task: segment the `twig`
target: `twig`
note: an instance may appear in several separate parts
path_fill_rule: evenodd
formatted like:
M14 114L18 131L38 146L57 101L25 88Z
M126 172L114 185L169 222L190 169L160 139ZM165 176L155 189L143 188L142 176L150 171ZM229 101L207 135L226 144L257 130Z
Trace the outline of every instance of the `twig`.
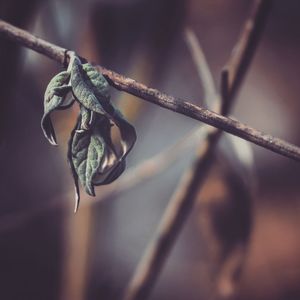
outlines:
M228 92L229 85L228 80L229 72L225 67L221 74L221 95L218 94L218 91L214 82L213 76L206 58L199 41L195 34L193 30L186 28L184 35L186 43L190 51L191 56L198 73L200 81L203 87L205 96L203 103L205 107L211 110L219 112L219 111L223 112L220 114L225 114L227 109L229 105L229 90ZM241 164L245 166L249 167L249 161L246 161L244 156L244 146L248 152L253 153L252 149L250 145L247 141L240 139L234 139L229 135L225 135L225 136L230 144L233 151ZM243 150L236 147L235 143L242 144L243 146ZM211 128L208 126L201 126L209 132ZM223 107L223 111L221 111L221 107ZM201 144L202 140L198 143Z
M283 140L261 132L251 127L240 122L220 115L216 113L170 95L161 92L155 89L150 88L134 80L121 75L98 65L98 68L108 80L112 86L120 90L136 96L152 103L202 122L244 139L274 152L293 159L300 162L300 148ZM3 21L0 21L0 34L5 36L11 40L40 53L62 64L65 62L65 54L67 50L52 44L36 37L25 31L15 27Z
M240 87L254 55L256 49L262 32L261 29L264 25L266 13L269 11L272 4L272 0L268 0L260 1L256 0L252 13L253 17L248 19L244 27L242 35L240 36L239 43L237 43L232 52L232 55L224 69L228 71L229 75L228 81L229 85L229 94L230 98L234 98L236 95Z
M229 76L228 71L225 67L221 74L221 97L218 92L218 91L214 82L213 76L206 58L201 46L199 40L193 30L186 28L184 32L185 40L189 50L203 88L205 97L203 103L206 106L204 107L214 111L221 111L220 107L224 107L223 108L222 114L226 113L226 110L228 106L229 97L229 93L228 89L229 87L228 78ZM250 145L247 141L240 139L233 139L231 135L225 135L231 147L239 162L243 165L249 167L249 161L246 161L244 155L244 147L246 147L247 152L253 153L252 149ZM236 142L238 145L242 144L243 148L242 150L236 147ZM205 128L209 133L209 126L203 126L200 128ZM199 144L200 146L202 141L200 141Z
M166 210L165 211L154 237L147 247L145 252L125 293L124 300L135 300L146 299L149 295L175 241L187 218L193 207L198 190L202 183L213 161L215 147L221 135L221 130L214 130L208 137L205 143L199 149L196 162L192 167L183 177L176 191L172 197ZM229 64L228 71L223 72L222 96L227 100L222 103L221 112L227 113L234 97L233 88L237 91L241 83L239 76L243 78L247 70L258 42L258 38L263 28L265 18L267 14L269 0L265 0L257 1L254 12L250 19L246 23L245 27L235 49L240 49L234 52L230 61L236 64ZM227 80L230 73L233 79L231 82ZM249 24L254 24L249 30Z

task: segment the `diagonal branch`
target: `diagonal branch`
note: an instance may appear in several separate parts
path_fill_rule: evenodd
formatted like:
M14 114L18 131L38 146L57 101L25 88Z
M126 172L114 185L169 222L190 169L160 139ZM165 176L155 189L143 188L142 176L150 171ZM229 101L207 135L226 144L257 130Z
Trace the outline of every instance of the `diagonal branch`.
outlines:
M198 74L201 83L204 90L204 101L205 108L215 111L220 111L220 107L223 107L223 111L222 114L226 113L227 107L229 105L228 76L228 71L225 67L223 71L222 70L221 79L220 96L214 82L213 76L201 46L197 37L193 30L186 28L184 35L186 43L189 49L190 53ZM230 145L236 156L241 164L245 166L249 166L250 161L245 158L244 151L245 146L246 150L249 154L253 152L250 144L244 140L240 139L233 139L231 135L225 135L225 138L227 138ZM207 134L209 134L210 126L201 126L202 129L207 131ZM236 146L242 144L243 150ZM198 145L200 145L202 141L198 141Z
M183 100L148 87L134 80L121 75L105 68L98 66L99 71L105 76L112 86L118 89L165 108L184 115L207 124L234 135L258 145L274 152L293 159L300 162L300 148L283 140L264 133L238 121L226 117ZM29 33L0 20L0 34L8 38L13 41L42 54L64 65L67 50L36 37Z
M229 98L234 99L243 81L256 50L262 31L261 29L264 25L266 13L269 11L273 0L256 1L254 6L252 15L253 17L248 19L245 24L243 31L240 37L239 41L236 45L233 50L230 58L227 64L224 68L224 71L227 71L229 76L228 81L228 86Z
M219 130L213 130L208 136L205 142L198 148L196 160L191 169L186 172L182 178L166 209L155 234L152 240L149 244L141 260L125 293L124 300L137 300L146 299L154 285L167 258L175 241L179 234L193 207L197 193L205 178L212 164L214 157L214 151L222 132ZM233 88L236 92L243 80L239 79L244 77L249 66L255 50L264 25L270 2L269 0L258 0L253 13L245 25L241 36L236 45L235 50L228 66L222 74L222 105L219 112L227 114L234 98ZM249 24L253 25L249 30Z

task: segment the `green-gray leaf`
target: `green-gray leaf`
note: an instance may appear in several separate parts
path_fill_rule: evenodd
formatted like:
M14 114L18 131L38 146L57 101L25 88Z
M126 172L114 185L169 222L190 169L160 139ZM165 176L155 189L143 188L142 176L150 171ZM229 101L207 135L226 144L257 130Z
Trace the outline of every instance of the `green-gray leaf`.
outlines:
M45 136L49 141L53 145L57 145L56 140L55 132L51 121L50 114L52 111L62 106L66 95L70 91L71 87L67 85L67 83L70 77L70 72L64 71L53 77L49 83L45 92L44 101L44 114L42 118L41 125Z
M92 111L105 115L106 113L103 107L101 102L105 102L109 101L109 86L107 82L103 76L93 67L89 64L82 65L78 57L74 57L73 63L71 69L71 80L72 90L75 97L83 106Z
M121 137L122 157L125 157L129 152L133 146L136 140L136 133L134 128L110 102L109 87L108 83L102 74L98 72L96 68L89 63L81 64L79 57L74 57L71 74L71 82L73 93L77 99L83 106L92 111L105 115L109 118L116 124L120 131Z
M80 198L78 181L80 181L86 192L90 195L95 196L94 186L108 184L117 179L124 172L126 165L125 158L133 146L136 140L136 133L134 128L110 102L109 85L104 76L100 73L90 63L82 64L80 58L74 53L71 54L67 73L70 73L70 84L73 96L80 105L80 114L76 126L72 132L69 144L68 157L75 183L76 197L75 211L77 210ZM56 80L54 85L55 89L52 88L46 93L48 98L59 97L65 97L63 83L60 89ZM116 147L116 141L112 139L112 132L111 127L115 125L118 129L121 137L120 145ZM53 102L55 108L51 109L64 108L63 99L56 99L57 103ZM52 124L48 124L51 132Z
M86 73L87 76L90 80L93 86L95 94L99 99L100 97L100 101L104 102L108 102L110 98L110 90L109 85L107 81L101 73L93 66L89 63L87 63L82 65L83 69Z
M94 187L92 181L93 178L100 166L105 152L105 144L101 136L97 135L90 131L82 131L80 132L76 131L72 143L72 159L74 167L81 183L89 195L95 196Z
M95 185L100 185L107 184L115 180L124 171L126 163L123 159L117 156L111 137L111 125L109 120L107 117L96 114L91 127L87 129L81 125L86 123L83 119L88 120L91 112L82 107L81 108L81 114L76 126L72 133L69 145L68 157L75 182L75 186L77 193L76 200L76 207L78 207L79 194L78 183L78 178L88 194L93 196L95 195L94 188Z

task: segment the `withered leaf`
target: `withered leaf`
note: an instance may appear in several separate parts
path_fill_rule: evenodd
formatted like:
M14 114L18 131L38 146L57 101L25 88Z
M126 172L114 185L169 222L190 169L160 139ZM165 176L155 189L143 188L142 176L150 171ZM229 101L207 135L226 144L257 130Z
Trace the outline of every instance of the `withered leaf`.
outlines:
M82 65L83 69L86 73L87 76L90 80L93 86L94 90L95 93L97 97L102 103L104 102L108 102L110 98L110 90L109 85L107 81L101 73L93 66L89 63L86 63Z
M89 111L85 109L81 109L81 116L78 121L76 128L69 144L70 149L69 152L69 157L70 163L77 175L82 185L88 194L94 196L94 186L95 184L94 179L100 175L109 174L111 168L114 167L118 160L113 147L110 136L110 124L106 117L96 114L96 117L92 127L86 129L82 128L83 120L87 116Z
M76 131L79 127L80 122L80 118L78 118L76 125L72 131L71 130L71 135L68 144L68 149L67 156L68 160L71 170L73 177L75 189L75 205L74 212L76 213L78 209L80 201L80 192L78 180L78 175L74 166L72 156L72 145L74 136Z
M107 117L97 114L96 113L91 128L86 129L81 125L86 123L83 119L89 120L89 111L84 108L81 108L81 115L71 136L69 147L68 156L75 183L75 188L77 192L76 199L76 208L78 207L79 199L78 178L88 195L95 196L94 186L108 184L118 178L124 170L126 165L125 160L117 155L116 150L111 138L111 123Z
M114 108L114 114L113 112L112 118L115 123L119 129L121 137L122 153L122 157L126 157L130 150L131 150L135 143L137 138L135 128L124 118L122 114L118 109Z
M93 67L89 64L82 65L79 58L75 57L72 64L71 71L71 80L72 90L75 97L80 103L82 105L86 108L97 113L105 115L106 113L102 105L105 102L109 101L109 86L107 82L103 76Z
M106 150L104 141L102 137L96 133L91 130L84 130L80 131L76 130L74 135L71 146L71 157L74 168L76 172L81 183L89 195L95 196L94 187L92 181L93 177L97 172L100 167Z
M126 167L126 161L124 158L120 160L115 162L115 164L109 170L107 173L99 174L96 175L93 180L94 185L97 186L102 185L109 184L116 180L124 171Z
M107 150L101 167L96 175L93 180L93 185L104 185L110 183L119 177L124 170L126 165L124 160L121 154L119 154L113 142L111 137L112 133L111 129L112 125L109 119L105 117L102 117L101 126L99 123L100 134L102 135L107 146Z
M63 71L54 76L49 83L45 92L44 99L44 114L41 121L41 125L43 132L45 136L52 145L57 145L56 140L55 132L50 117L50 113L56 109L62 106L66 95L71 89L71 87L67 85L67 83L70 77L70 73L66 71Z
M50 82L45 92L44 109L44 115L42 119L42 127L45 135L52 144L56 144L55 134L50 117L50 113L56 109L65 109L71 106L76 99L80 106L80 113L75 127L72 131L69 142L68 155L68 159L74 180L76 196L75 205L75 212L77 211L80 199L79 181L89 195L95 196L94 186L108 184L117 179L124 172L126 165L125 158L133 146L136 140L136 133L134 128L110 102L109 85L103 75L96 70L90 63L82 64L80 59L73 51L69 56L70 58L68 70L57 74ZM114 125L118 128L120 135L120 142L112 137L112 128ZM72 98L67 98L67 94L72 91Z

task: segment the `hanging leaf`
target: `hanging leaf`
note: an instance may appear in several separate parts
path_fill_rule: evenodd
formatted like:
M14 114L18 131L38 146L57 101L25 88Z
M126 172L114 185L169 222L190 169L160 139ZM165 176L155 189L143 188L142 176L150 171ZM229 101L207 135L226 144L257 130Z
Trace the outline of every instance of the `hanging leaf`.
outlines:
M109 184L118 178L123 172L126 166L125 158L133 146L136 140L136 133L134 128L110 102L109 85L105 78L90 63L82 64L79 58L73 51L69 53L70 60L67 71L62 72L53 77L46 89L44 100L44 114L42 120L42 128L45 135L52 145L56 145L56 141L54 129L51 120L50 115L53 110L60 109L65 109L71 106L75 100L80 104L80 113L76 125L72 131L68 146L68 159L74 180L75 188L75 213L79 207L80 196L79 181L89 195L95 196L94 186L100 185ZM116 141L112 139L112 126L116 126L120 133L121 140L118 146ZM66 97L71 90L73 97Z
M113 142L111 137L112 133L111 129L112 125L109 119L105 117L102 117L102 121L97 126L98 132L102 135L107 146L107 149L105 157L102 163L101 169L99 169L97 174L93 180L94 185L102 185L107 184L113 181L112 179L115 178L115 179L123 172L125 168L120 172L122 168L118 168L120 164L124 165L122 158L117 152L116 148ZM117 176L113 174L120 174Z
M107 81L101 73L93 66L89 63L87 63L82 65L83 69L86 73L87 76L90 80L93 86L94 91L97 97L102 103L109 102L110 98L110 90L109 85Z
M130 150L131 150L135 143L137 138L135 129L123 116L121 112L117 109L115 109L112 118L115 123L119 129L121 137L122 153L122 157L126 157Z
M126 163L125 159L120 160L122 161L117 161L113 167L107 172L102 174L98 174L94 177L93 182L94 185L96 186L109 184L111 183L119 177L124 171L126 167Z
M76 191L78 191L78 178L89 195L95 196L94 186L98 185L102 185L110 183L120 176L124 170L126 165L125 160L117 156L111 137L111 125L109 119L104 116L97 114L93 123L92 127L87 130L82 128L83 120L88 114L88 110L82 108L81 115L71 137L69 144L68 156L75 183ZM79 199L79 196L78 192L76 198Z
M74 182L75 190L75 204L74 213L76 213L78 209L80 201L80 192L78 180L78 175L74 166L72 156L72 145L75 133L79 126L79 119L81 118L78 118L76 125L72 131L71 134L68 144L68 149L67 156L68 160L71 170Z
M102 75L97 72L93 72L89 66L84 66L88 71L85 70L78 57L75 57L73 60L71 70L71 80L72 90L75 97L84 107L92 111L105 115L106 113L102 106L101 101L109 101L108 84Z
M44 98L44 114L42 118L41 125L45 136L49 141L53 145L57 145L56 140L55 132L51 121L50 114L52 111L62 106L64 99L67 94L72 88L66 84L70 77L70 72L64 71L58 74L52 78L47 87Z
M94 188L92 182L93 177L97 172L100 166L105 150L105 144L102 137L94 134L90 131L84 131L80 132L76 131L73 138L72 147L72 158L75 169L81 183L89 195L95 196Z
M114 112L109 116L120 131L122 152L118 155L118 159L117 161L113 158L111 163L109 165L109 170L106 172L97 175L93 181L94 185L101 185L108 184L112 182L118 178L123 172L125 170L126 164L125 158L135 143L136 139L136 132L133 126L128 122L126 120L123 116L120 111L116 109L110 104L109 109ZM105 141L110 145L109 149L114 149L114 154L116 154L115 146L113 144L110 138ZM111 134L109 129L104 130L104 132Z
M113 160L111 157L111 152L113 152L110 147L111 142L110 137L107 133L110 131L110 124L106 117L97 114L93 126L86 130L82 125L86 123L85 119L88 119L92 112L81 107L81 114L75 132L69 145L71 147L70 158L75 171L82 185L88 194L94 196L94 186L93 179L97 174L107 172L107 166L112 167L117 159L115 155Z
M125 119L122 115L110 102L109 85L103 75L98 72L98 70L89 63L81 64L80 59L75 56L73 59L72 64L71 82L74 94L78 101L85 107L93 111L106 115L116 124L120 131L121 136L122 156L126 156L133 146L136 140L136 133L134 127L128 122Z

